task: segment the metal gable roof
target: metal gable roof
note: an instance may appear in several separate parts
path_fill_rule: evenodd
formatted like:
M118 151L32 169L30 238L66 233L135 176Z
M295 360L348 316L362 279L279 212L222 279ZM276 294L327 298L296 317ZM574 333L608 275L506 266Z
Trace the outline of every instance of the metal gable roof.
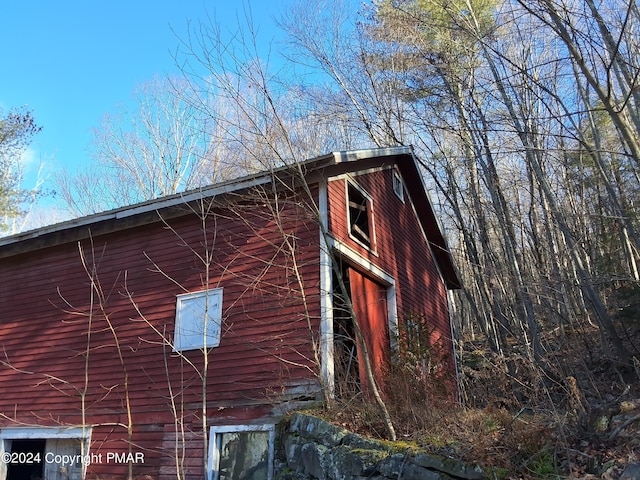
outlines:
M210 198L239 194L252 188L274 182L300 184L301 177L310 184L317 183L320 179L342 173L355 172L386 164L397 164L416 207L416 212L428 238L444 279L449 288L460 288L460 282L438 221L433 209L411 148L406 146L334 152L302 162L204 187L58 223L10 236L0 238L0 259L52 246L79 240L90 236L114 232L159 221L161 213L164 218L183 215L190 210L182 208L187 204Z

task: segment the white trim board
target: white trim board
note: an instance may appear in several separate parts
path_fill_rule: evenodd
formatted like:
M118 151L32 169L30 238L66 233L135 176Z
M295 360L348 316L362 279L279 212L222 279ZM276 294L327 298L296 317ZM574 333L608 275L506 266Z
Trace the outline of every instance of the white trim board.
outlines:
M73 427L69 428L57 427L8 427L0 429L0 439L14 440L29 439L48 439L52 438L59 439L85 439L91 437L91 427Z

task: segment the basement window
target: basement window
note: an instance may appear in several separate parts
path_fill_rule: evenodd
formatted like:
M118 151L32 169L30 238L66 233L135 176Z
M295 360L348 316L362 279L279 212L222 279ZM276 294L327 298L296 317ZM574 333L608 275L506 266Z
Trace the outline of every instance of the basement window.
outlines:
M368 248L372 248L373 244L373 223L372 200L365 192L350 182L347 182L347 194L349 233L353 238Z
M90 428L9 427L0 430L0 480L15 480L34 479L55 480L60 479L79 480L85 477L85 470L90 458L89 449ZM67 459L64 463L59 459Z
M205 349L219 346L220 340L222 312L222 287L203 291L179 295L177 296L175 330L174 335L174 351Z
M275 431L275 425L236 425L234 426L215 426L210 428L210 439L209 456L210 466L207 480L271 480L273 476L273 470Z

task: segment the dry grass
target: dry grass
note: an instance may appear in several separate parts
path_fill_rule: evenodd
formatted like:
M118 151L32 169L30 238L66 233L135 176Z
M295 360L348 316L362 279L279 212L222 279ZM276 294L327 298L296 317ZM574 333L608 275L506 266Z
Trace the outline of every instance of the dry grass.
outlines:
M404 365L393 365L389 375L386 397L400 439L433 452L492 468L496 478L516 479L599 478L610 480L617 479L627 463L640 461L640 420L627 425L618 435L612 436L620 422L621 409L640 407L640 369L611 364L606 352L598 346L599 338L591 330L546 341L550 351L545 368L532 366L515 348L510 358L501 359L483 349L481 343L468 343L462 353L461 372L461 403L451 402L442 393L442 378L434 382L427 376L416 376L415 370ZM380 413L359 395L334 404L322 414L345 427L366 435L383 438L385 430ZM629 337L632 341L640 336L635 334Z

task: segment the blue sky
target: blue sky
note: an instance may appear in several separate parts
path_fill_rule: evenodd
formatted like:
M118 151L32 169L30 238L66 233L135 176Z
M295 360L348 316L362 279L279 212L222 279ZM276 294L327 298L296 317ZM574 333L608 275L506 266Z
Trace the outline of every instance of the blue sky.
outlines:
M0 7L0 43L3 47L2 70L0 77L0 106L5 112L12 107L26 106L33 110L37 123L44 129L34 140L30 153L32 167L44 161L46 171L51 173L63 166L73 169L89 161L88 148L92 128L97 127L105 113L114 111L117 104L128 101L136 86L158 75L178 73L172 55L179 43L178 37L185 38L188 20L195 23L209 15L223 26L236 27L248 4L246 0L157 0L153 1L121 0L98 1L86 0L34 0L25 2L4 0ZM251 10L261 38L267 41L277 34L274 20L285 6L287 0L272 0L265 2L251 2Z

